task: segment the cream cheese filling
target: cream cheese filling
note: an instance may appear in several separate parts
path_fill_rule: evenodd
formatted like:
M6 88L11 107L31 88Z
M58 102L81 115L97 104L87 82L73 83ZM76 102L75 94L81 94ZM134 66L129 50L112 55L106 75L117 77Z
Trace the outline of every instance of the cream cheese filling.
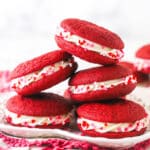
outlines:
M124 55L123 51L115 49L110 48L96 43L81 37L73 34L69 32L64 30L63 28L59 27L57 29L56 35L61 37L65 39L63 40L69 41L67 42L71 42L85 49L86 50L88 50L96 52L103 56L113 59L121 59Z
M11 123L15 125L19 125L31 127L46 125L56 125L60 124L64 125L69 122L70 122L71 118L72 118L72 114L71 112L67 114L60 115L54 116L46 116L42 117L37 116L33 116L19 115L15 113L11 112L7 110L5 112L5 118L8 123Z
M146 69L150 68L150 59L146 59L136 58L135 61L135 66L136 66L138 71L145 69Z
M62 69L63 69L68 66L72 67L72 62L71 62L72 60L71 59L67 61L61 61L56 63L52 65L47 66L40 70L26 75L12 80L11 83L11 87L15 89L16 88L21 88L19 89L23 88L28 85L32 83L41 79L42 78L52 74Z
M133 75L129 75L129 76L123 78L112 80L100 82L95 82L91 84L80 85L74 86L69 86L69 91L70 91L74 94L86 93L87 92L99 90L107 90L109 88L114 88L112 87L117 86L121 84L125 84L126 85L130 83L135 83L137 82L135 77Z
M93 130L100 133L115 132L130 132L135 130L136 131L140 131L142 129L147 127L149 123L149 118L148 116L140 120L134 121L136 122L120 123L116 123L102 122L94 121L87 119L83 118L79 118L77 119L77 123L80 125L83 130Z

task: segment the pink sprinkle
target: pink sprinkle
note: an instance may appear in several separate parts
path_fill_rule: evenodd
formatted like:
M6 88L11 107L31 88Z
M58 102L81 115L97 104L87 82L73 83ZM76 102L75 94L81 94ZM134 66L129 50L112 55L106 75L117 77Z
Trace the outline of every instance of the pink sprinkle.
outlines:
M83 127L88 128L89 126L89 124L85 121L83 121L82 124Z
M93 47L94 47L94 44L91 43L90 46Z
M47 75L44 73L41 74L42 78L43 78ZM35 77L34 81L36 79Z
M18 82L19 86L21 83L19 79Z
M122 131L120 127L117 128L118 132L121 132Z
M101 88L104 88L104 85L100 85Z
M116 57L113 53L109 52L108 55L112 57Z
M48 124L46 122L42 125L47 126Z
M108 123L105 123L104 126L108 126Z
M6 119L8 123L11 123L12 122L12 118L9 116L7 116Z
M13 83L12 88L16 89L16 84L14 84Z
M124 129L126 133L128 131L128 127L127 127Z
M62 37L62 32L60 32L60 36Z
M132 127L132 126L131 122L128 126L129 128Z
M37 121L34 119L32 119L31 122L34 123Z
M86 90L89 90L91 88L88 86L87 85Z
M36 75L38 75L38 71L33 73Z
M137 122L137 126L141 125L139 124L141 123Z
M77 42L81 45L85 44L87 42L84 40L80 40Z
M103 130L105 128L101 127L100 126L100 130Z
M25 121L24 123L25 124L23 125L28 127L28 122Z
M144 127L144 123L141 123L141 126Z
M22 116L19 114L17 114L17 118L20 118Z
M36 80L36 77L33 77L33 80ZM32 78L31 79L32 81Z
M101 45L102 49L106 48L103 46L102 46Z
M97 128L96 127L94 123L91 123L91 125L93 128Z
M50 115L49 120L52 120L52 117Z
M61 116L59 115L55 118L60 119L61 119Z
M110 87L113 88L114 86L112 83Z

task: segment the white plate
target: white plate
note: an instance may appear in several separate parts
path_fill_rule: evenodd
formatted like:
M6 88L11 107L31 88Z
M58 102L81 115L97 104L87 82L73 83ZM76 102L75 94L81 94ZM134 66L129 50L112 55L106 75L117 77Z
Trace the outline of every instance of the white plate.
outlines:
M101 146L105 147L109 147L117 149L128 148L133 146L136 144L144 141L150 139L150 127L143 135L132 137L116 139L112 139L97 137L82 136L80 133L80 132L69 130L71 131L67 131L59 129L46 129L32 128L22 127L12 126L6 123L4 123L2 115L3 114L2 107L4 108L5 101L0 101L1 102L0 105L1 109L0 114L0 131L1 131L10 135L16 136L19 137L25 137L34 140L46 138L57 137L67 139L74 139L78 140L85 141ZM150 112L150 101L148 102L147 103L146 99L149 98L150 92L149 94L149 89L142 87L137 87L129 97L133 98L135 101L141 103L146 109L147 107L148 112ZM6 96L7 98L11 95L10 94L6 95L0 95L0 97L2 100L6 100ZM143 97L140 95L143 95L147 97ZM142 91L142 94L138 91ZM137 97L137 101L136 99L135 97Z
M112 139L96 137L82 136L79 132L75 132L67 131L59 129L46 129L32 128L22 127L12 126L4 123L0 123L0 129L1 131L10 135L16 136L19 137L25 137L36 138L35 140L38 138L58 137L66 139L73 139L90 142L91 143L101 146L106 147L117 148L119 149L124 148L128 148L134 146L134 145L150 138L150 131L146 131L144 134L139 136L126 138L116 139Z

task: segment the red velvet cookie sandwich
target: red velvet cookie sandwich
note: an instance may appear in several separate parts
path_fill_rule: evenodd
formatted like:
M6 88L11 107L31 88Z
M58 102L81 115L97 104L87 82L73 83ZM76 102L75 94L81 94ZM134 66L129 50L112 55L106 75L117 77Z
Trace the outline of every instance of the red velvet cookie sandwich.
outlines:
M77 66L77 65L74 61L73 57L69 54L60 50L56 51L53 51L42 55L31 60L29 60L18 65L11 73L10 79L12 80L11 83L12 89L13 87L16 91L18 93L22 95L31 95L40 92L40 91L48 88L53 86L62 81L66 79L76 70Z
M113 100L101 103L94 103L84 104L78 107L77 110L78 117L77 122L79 128L84 135L87 135L97 137L118 138L136 136L144 133L149 123L149 119L147 114L143 107L140 105L131 101L130 101L123 99L115 99L117 100Z
M137 69L137 70L147 74L150 74L150 44L146 45L145 45L137 50L136 55L135 53L136 61L135 65Z
M123 56L124 54L122 50L124 46L123 42L118 35L108 30L93 23L83 20L73 18L69 18L67 19L66 19L61 22L55 37L56 43L57 43L59 47L68 52L80 58L93 63L102 64L114 64L118 62Z
M148 80L149 78L148 74L143 73L139 71L137 71L137 70L133 63L131 62L125 61L123 61L118 64L120 64L130 69L131 69L131 70L136 78L138 83L140 83Z
M124 67L120 65L112 65L114 66L109 66L97 67L84 70L78 72L71 77L69 81L69 86L66 92L65 93L67 96L67 98L70 98L75 101L80 102L93 101L106 100L108 99L120 97L125 95L131 92L136 86L136 79L130 70L126 67Z
M17 95L12 97L7 101L5 115L5 120L10 124L17 126L33 127L46 128L62 128L62 127L67 125L71 120L72 114L71 112L72 108L71 104L62 97L58 95L51 93L40 93L40 94L29 96L23 97L25 96Z

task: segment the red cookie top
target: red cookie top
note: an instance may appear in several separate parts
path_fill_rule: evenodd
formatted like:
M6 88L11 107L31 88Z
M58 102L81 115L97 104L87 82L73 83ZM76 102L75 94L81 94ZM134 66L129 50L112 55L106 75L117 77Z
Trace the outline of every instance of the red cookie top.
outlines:
M78 19L73 18L69 18L62 21L60 26L67 31L68 31L73 34L75 34L79 36L94 42L102 45L105 46L112 48L118 49L120 50L124 48L124 44L120 37L116 34L108 30L93 23L86 21Z
M26 97L19 95L14 96L10 98L7 102L6 107L8 110L8 111L23 115L36 116L52 116L64 114L68 113L72 108L72 107L69 102L64 99L66 98L62 98L64 97L52 93L41 93L39 94Z
M108 80L119 79L127 76L132 74L131 70L126 67L125 67L121 65L114 65L112 66L105 66L92 68L80 71L73 75L69 82L69 85L75 85L73 86L77 85L88 84L95 82L107 81Z
M81 117L91 120L102 122L107 122L116 123L123 122L121 123L130 122L134 122L143 118L147 116L147 115L143 107L138 104L131 101L126 100L122 99L115 99L117 100L113 100L101 103L94 103L84 104L78 107L77 112L77 114Z
M136 57L147 59L150 59L150 44L146 44L148 45L145 45L139 49L137 51L135 55L136 55Z
M56 51L49 52L40 56L34 58L30 60L24 62L20 64L11 72L10 79L12 79L23 76L30 73L37 71L48 65L50 65L62 60L66 60L70 58L72 58L72 56L66 52L64 52L60 50L56 50Z

